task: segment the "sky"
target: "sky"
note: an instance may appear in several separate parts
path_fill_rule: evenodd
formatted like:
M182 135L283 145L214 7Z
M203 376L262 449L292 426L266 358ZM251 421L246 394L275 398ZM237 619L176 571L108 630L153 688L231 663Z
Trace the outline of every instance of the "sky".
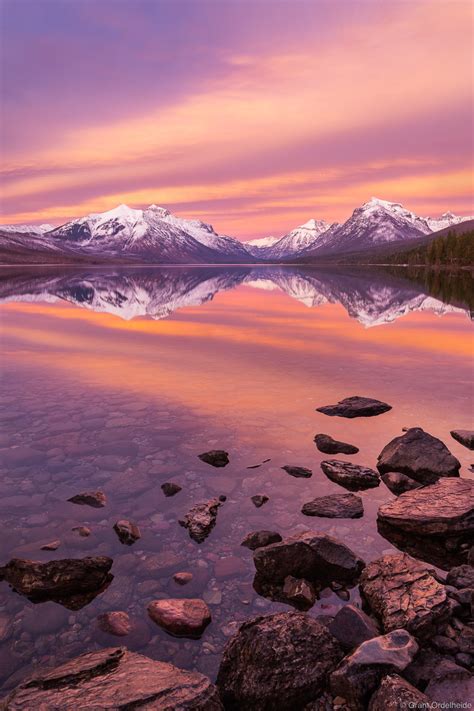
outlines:
M282 234L313 217L333 221L347 220L353 209L373 196L399 202L421 215L435 215L450 209L462 215L472 214L473 100L473 4L466 0L97 0L1 0L1 91L2 223L62 223L87 213L106 211L123 202L135 208L157 203L182 216L211 222L217 231L244 239Z

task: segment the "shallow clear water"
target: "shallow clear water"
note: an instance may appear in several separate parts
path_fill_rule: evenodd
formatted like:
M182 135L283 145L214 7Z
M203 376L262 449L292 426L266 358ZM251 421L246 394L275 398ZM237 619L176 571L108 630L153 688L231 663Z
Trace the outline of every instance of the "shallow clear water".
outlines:
M99 646L126 645L145 654L215 676L223 644L242 620L257 614L289 608L254 593L252 553L239 545L248 532L265 528L288 535L305 530L321 530L340 538L367 561L394 547L376 532L376 508L393 497L384 485L362 493L366 514L359 520L336 520L304 517L300 506L316 496L345 491L324 477L318 462L329 457L318 452L312 439L319 431L360 446L358 455L340 458L374 467L378 453L403 427L420 426L443 440L463 464L462 475L469 477L472 454L449 436L450 429L471 427L472 399L472 324L462 299L447 305L413 281L374 271L362 272L233 267L223 268L104 270L4 270L0 275L3 379L0 500L0 563L15 557L45 560L100 554L114 558L112 585L77 613L52 602L35 605L0 583L0 671L5 688L11 688L36 666L52 665ZM204 596L214 619L200 640L173 639L148 620L146 606L153 598ZM357 393L390 402L394 409L378 417L352 420L325 417L314 409ZM228 496L218 514L217 525L203 544L197 545L177 522L193 504L221 494ZM111 637L97 630L96 615L111 610L127 610L134 622L134 632L127 638ZM138 522L143 537L132 547L121 546L111 526L121 517ZM107 494L107 507L95 509L66 502L74 493L101 488ZM333 614L345 601L327 589L308 614ZM210 449L227 449L231 464L220 470L201 462L196 455ZM280 469L285 463L313 469L312 479L294 479ZM165 498L159 485L170 480L184 487L174 498ZM195 575L187 587L175 585L172 574L186 569ZM269 502L256 510L249 497L267 493ZM56 552L40 551L41 545L57 538L62 543ZM93 533L82 539L70 529L85 524ZM272 460L256 469L247 468L268 458ZM357 601L356 588L349 595Z

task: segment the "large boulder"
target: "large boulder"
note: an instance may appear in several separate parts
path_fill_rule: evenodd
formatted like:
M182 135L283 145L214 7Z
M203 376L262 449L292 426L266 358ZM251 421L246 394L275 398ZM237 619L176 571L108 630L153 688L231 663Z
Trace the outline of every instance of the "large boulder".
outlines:
M451 436L457 441L469 449L474 451L474 431L470 430L466 430L458 429L459 430L454 430L450 432Z
M359 448L351 444L336 440L329 435L320 433L314 436L314 441L318 450L327 454L355 454L359 452Z
M182 670L168 663L156 661L123 648L106 648L82 655L54 669L37 672L13 691L4 701L3 709L10 711L30 711L34 709L60 709L64 711L88 711L92 709L112 709L139 708L145 711L173 711L179 709L191 709L195 711L224 711L216 688L207 677L199 673Z
M308 516L313 516L331 518L358 518L362 517L364 512L362 498L351 493L346 494L334 494L315 498L311 501L304 504L302 508L302 513Z
M453 535L474 536L474 480L455 478L439 479L435 484L403 493L396 499L381 505L378 511L378 519L384 523L407 532L423 536L448 536Z
M443 442L420 428L409 428L404 434L391 440L379 454L377 466L380 473L397 472L404 474L423 484L435 483L439 477L451 477L459 475L460 463L451 453Z
M361 593L374 613L380 620L386 632L402 628L419 637L427 637L434 633L438 625L450 616L451 608L445 587L438 582L424 565L402 553L393 555L386 555L368 564L361 575L360 582Z
M405 709L429 708L430 701L426 695L421 692L400 676L396 674L388 674L382 679L379 687L370 700L368 711L402 711Z
M333 459L334 460L326 460L321 462L321 468L325 475L332 481L351 491L355 491L378 487L380 483L380 475L375 471L367 467Z
M202 543L210 533L216 523L218 509L221 505L221 502L217 497L208 501L194 505L185 515L183 519L179 521L180 525L187 529L191 538L198 543Z
M245 708L254 711L286 711L291 708L301 708L318 697L324 689L330 672L334 670L342 658L343 651L324 625L304 613L284 612L252 619L244 623L235 637L228 642L224 650L216 682L226 711L240 711Z
M75 610L82 608L108 587L113 578L109 572L113 562L111 558L103 556L97 556L78 559L66 559L51 561L46 563L23 559L13 559L6 565L0 568L0 580L4 580L10 584L15 591L25 596L33 602L54 601L70 609Z
M211 621L211 614L207 605L203 600L197 599L161 599L150 602L148 606L148 613L151 619L162 628L174 636L193 638L199 638Z
M316 409L317 411L330 416L338 416L347 418L366 417L375 416L386 412L392 409L390 405L381 401L375 399L358 396L354 396L343 399L334 405L324 406Z

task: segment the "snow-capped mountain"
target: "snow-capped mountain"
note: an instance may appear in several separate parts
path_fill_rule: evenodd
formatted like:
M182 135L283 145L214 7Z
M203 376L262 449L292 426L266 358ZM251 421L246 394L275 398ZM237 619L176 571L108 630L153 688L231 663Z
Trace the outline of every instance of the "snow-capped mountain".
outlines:
M273 238L267 238L267 240L257 240L252 243L259 242L267 242L267 244L261 244L257 245L259 251L253 251L253 254L261 259L277 261L289 257L302 251L311 245L314 246L323 242L321 239L329 230L335 228L337 224L329 225L325 220L318 220L313 218L304 224L297 227L287 234L276 240Z
M281 237L268 236L270 237L256 239L244 242L244 245L248 252L252 254L257 257L265 253L262 250L266 248L271 247L276 243L280 241Z
M230 237L218 235L210 225L197 220L187 220L174 216L164 208L152 204L144 210L134 209L122 204L111 210L101 213L97 213L72 221L53 230L48 236L53 240L75 245L86 252L141 258L151 262L170 263L218 263L248 261L250 256L241 242Z
M4 232L19 233L25 233L42 235L55 229L53 225L47 224L36 225L28 224L8 224L6 225L0 225L0 229Z

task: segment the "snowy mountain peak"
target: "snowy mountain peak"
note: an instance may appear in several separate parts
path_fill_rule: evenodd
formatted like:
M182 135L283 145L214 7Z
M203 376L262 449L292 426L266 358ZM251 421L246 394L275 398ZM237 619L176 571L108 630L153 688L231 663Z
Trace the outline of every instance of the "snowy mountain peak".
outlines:
M158 206L155 204L150 204L146 209L146 211L153 211L153 213L162 217L165 217L170 215L170 213L166 208Z

